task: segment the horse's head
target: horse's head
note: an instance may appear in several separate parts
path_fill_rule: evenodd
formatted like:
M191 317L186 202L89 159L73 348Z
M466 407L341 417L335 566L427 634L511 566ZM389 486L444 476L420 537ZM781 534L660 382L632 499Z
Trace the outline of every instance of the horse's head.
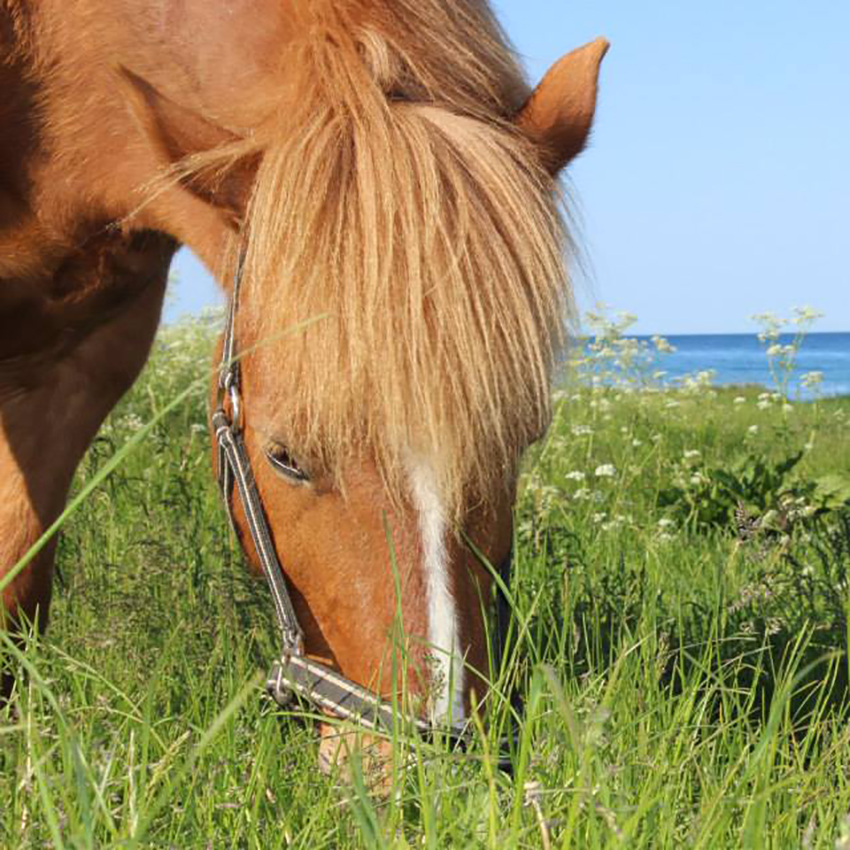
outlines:
M310 654L384 696L403 691L421 715L460 721L489 691L488 609L493 579L490 566L506 563L512 546L512 511L519 457L549 422L549 382L571 304L563 257L568 241L557 206L554 177L586 144L594 114L598 69L608 44L599 39L558 62L520 109L503 104L502 113L470 86L440 100L403 51L369 36L355 41L349 56L337 38L306 49L290 67L301 69L297 97L270 111L246 139L180 107L134 77L136 108L152 141L172 162L189 163L182 185L219 211L222 231L230 229L229 250L219 269L231 271L237 254L244 253L244 281L235 320L242 398L241 424L258 489ZM238 500L234 515L250 560L257 562Z

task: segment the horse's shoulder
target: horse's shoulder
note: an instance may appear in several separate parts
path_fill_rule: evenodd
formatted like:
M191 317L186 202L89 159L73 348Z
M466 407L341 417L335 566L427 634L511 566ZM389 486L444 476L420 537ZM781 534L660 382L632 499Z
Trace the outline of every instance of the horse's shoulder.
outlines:
M19 361L24 369L30 361L41 363L62 359L82 340L102 326L110 324L116 315L129 308L147 289L159 287L167 272L176 244L169 236L147 231L126 233L108 223L95 231L81 231L73 242L58 239L46 249L34 245L23 232L17 237L8 235L5 243L0 232L0 257L17 257L21 265L17 270L0 260L0 362Z

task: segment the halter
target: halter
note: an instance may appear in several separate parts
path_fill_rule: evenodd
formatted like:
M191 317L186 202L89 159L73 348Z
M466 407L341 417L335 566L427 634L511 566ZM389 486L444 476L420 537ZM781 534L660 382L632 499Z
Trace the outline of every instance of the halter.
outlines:
M349 720L378 733L391 734L400 717L398 708L374 692L359 685L331 668L307 657L304 652L303 632L297 618L253 473L243 435L244 408L240 391L240 369L236 354L235 317L243 275L245 251L238 258L233 287L227 311L219 375L216 408L212 416L212 424L218 455L218 478L230 522L236 530L232 509L234 485L242 506L255 550L271 592L282 645L281 657L272 664L266 683L267 690L279 705L288 706L295 695L343 720ZM425 736L430 736L439 729L419 717L406 713L400 718ZM463 743L468 740L469 735L466 725L439 728L448 739ZM229 401L230 413L225 409L225 400Z

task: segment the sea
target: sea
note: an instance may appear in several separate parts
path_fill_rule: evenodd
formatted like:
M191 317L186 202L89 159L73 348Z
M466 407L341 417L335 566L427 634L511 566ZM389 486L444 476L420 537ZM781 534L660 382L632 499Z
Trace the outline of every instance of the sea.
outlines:
M766 353L767 344L761 342L756 334L699 334L695 335L671 335L665 337L676 350L672 353L659 355L654 367L665 372L664 382L674 384L686 376L710 370L714 372L713 381L714 385L759 385L771 390L776 389ZM803 339L795 359L795 366L788 384L788 399L810 400L816 397L850 395L850 333L845 332L829 333L810 333ZM801 377L812 372L822 373L822 381L816 386L804 386ZM793 344L794 336L783 334L775 343L781 345ZM636 339L651 341L650 337L635 336Z

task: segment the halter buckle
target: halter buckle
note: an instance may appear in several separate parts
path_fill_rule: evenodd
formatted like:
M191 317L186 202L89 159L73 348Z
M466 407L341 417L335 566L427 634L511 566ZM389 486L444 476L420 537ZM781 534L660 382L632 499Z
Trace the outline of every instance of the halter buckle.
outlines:
M231 427L236 433L241 429L241 416L242 412L241 395L238 389L238 383L235 378L235 372L231 370L226 381L225 391L230 401L231 409Z

